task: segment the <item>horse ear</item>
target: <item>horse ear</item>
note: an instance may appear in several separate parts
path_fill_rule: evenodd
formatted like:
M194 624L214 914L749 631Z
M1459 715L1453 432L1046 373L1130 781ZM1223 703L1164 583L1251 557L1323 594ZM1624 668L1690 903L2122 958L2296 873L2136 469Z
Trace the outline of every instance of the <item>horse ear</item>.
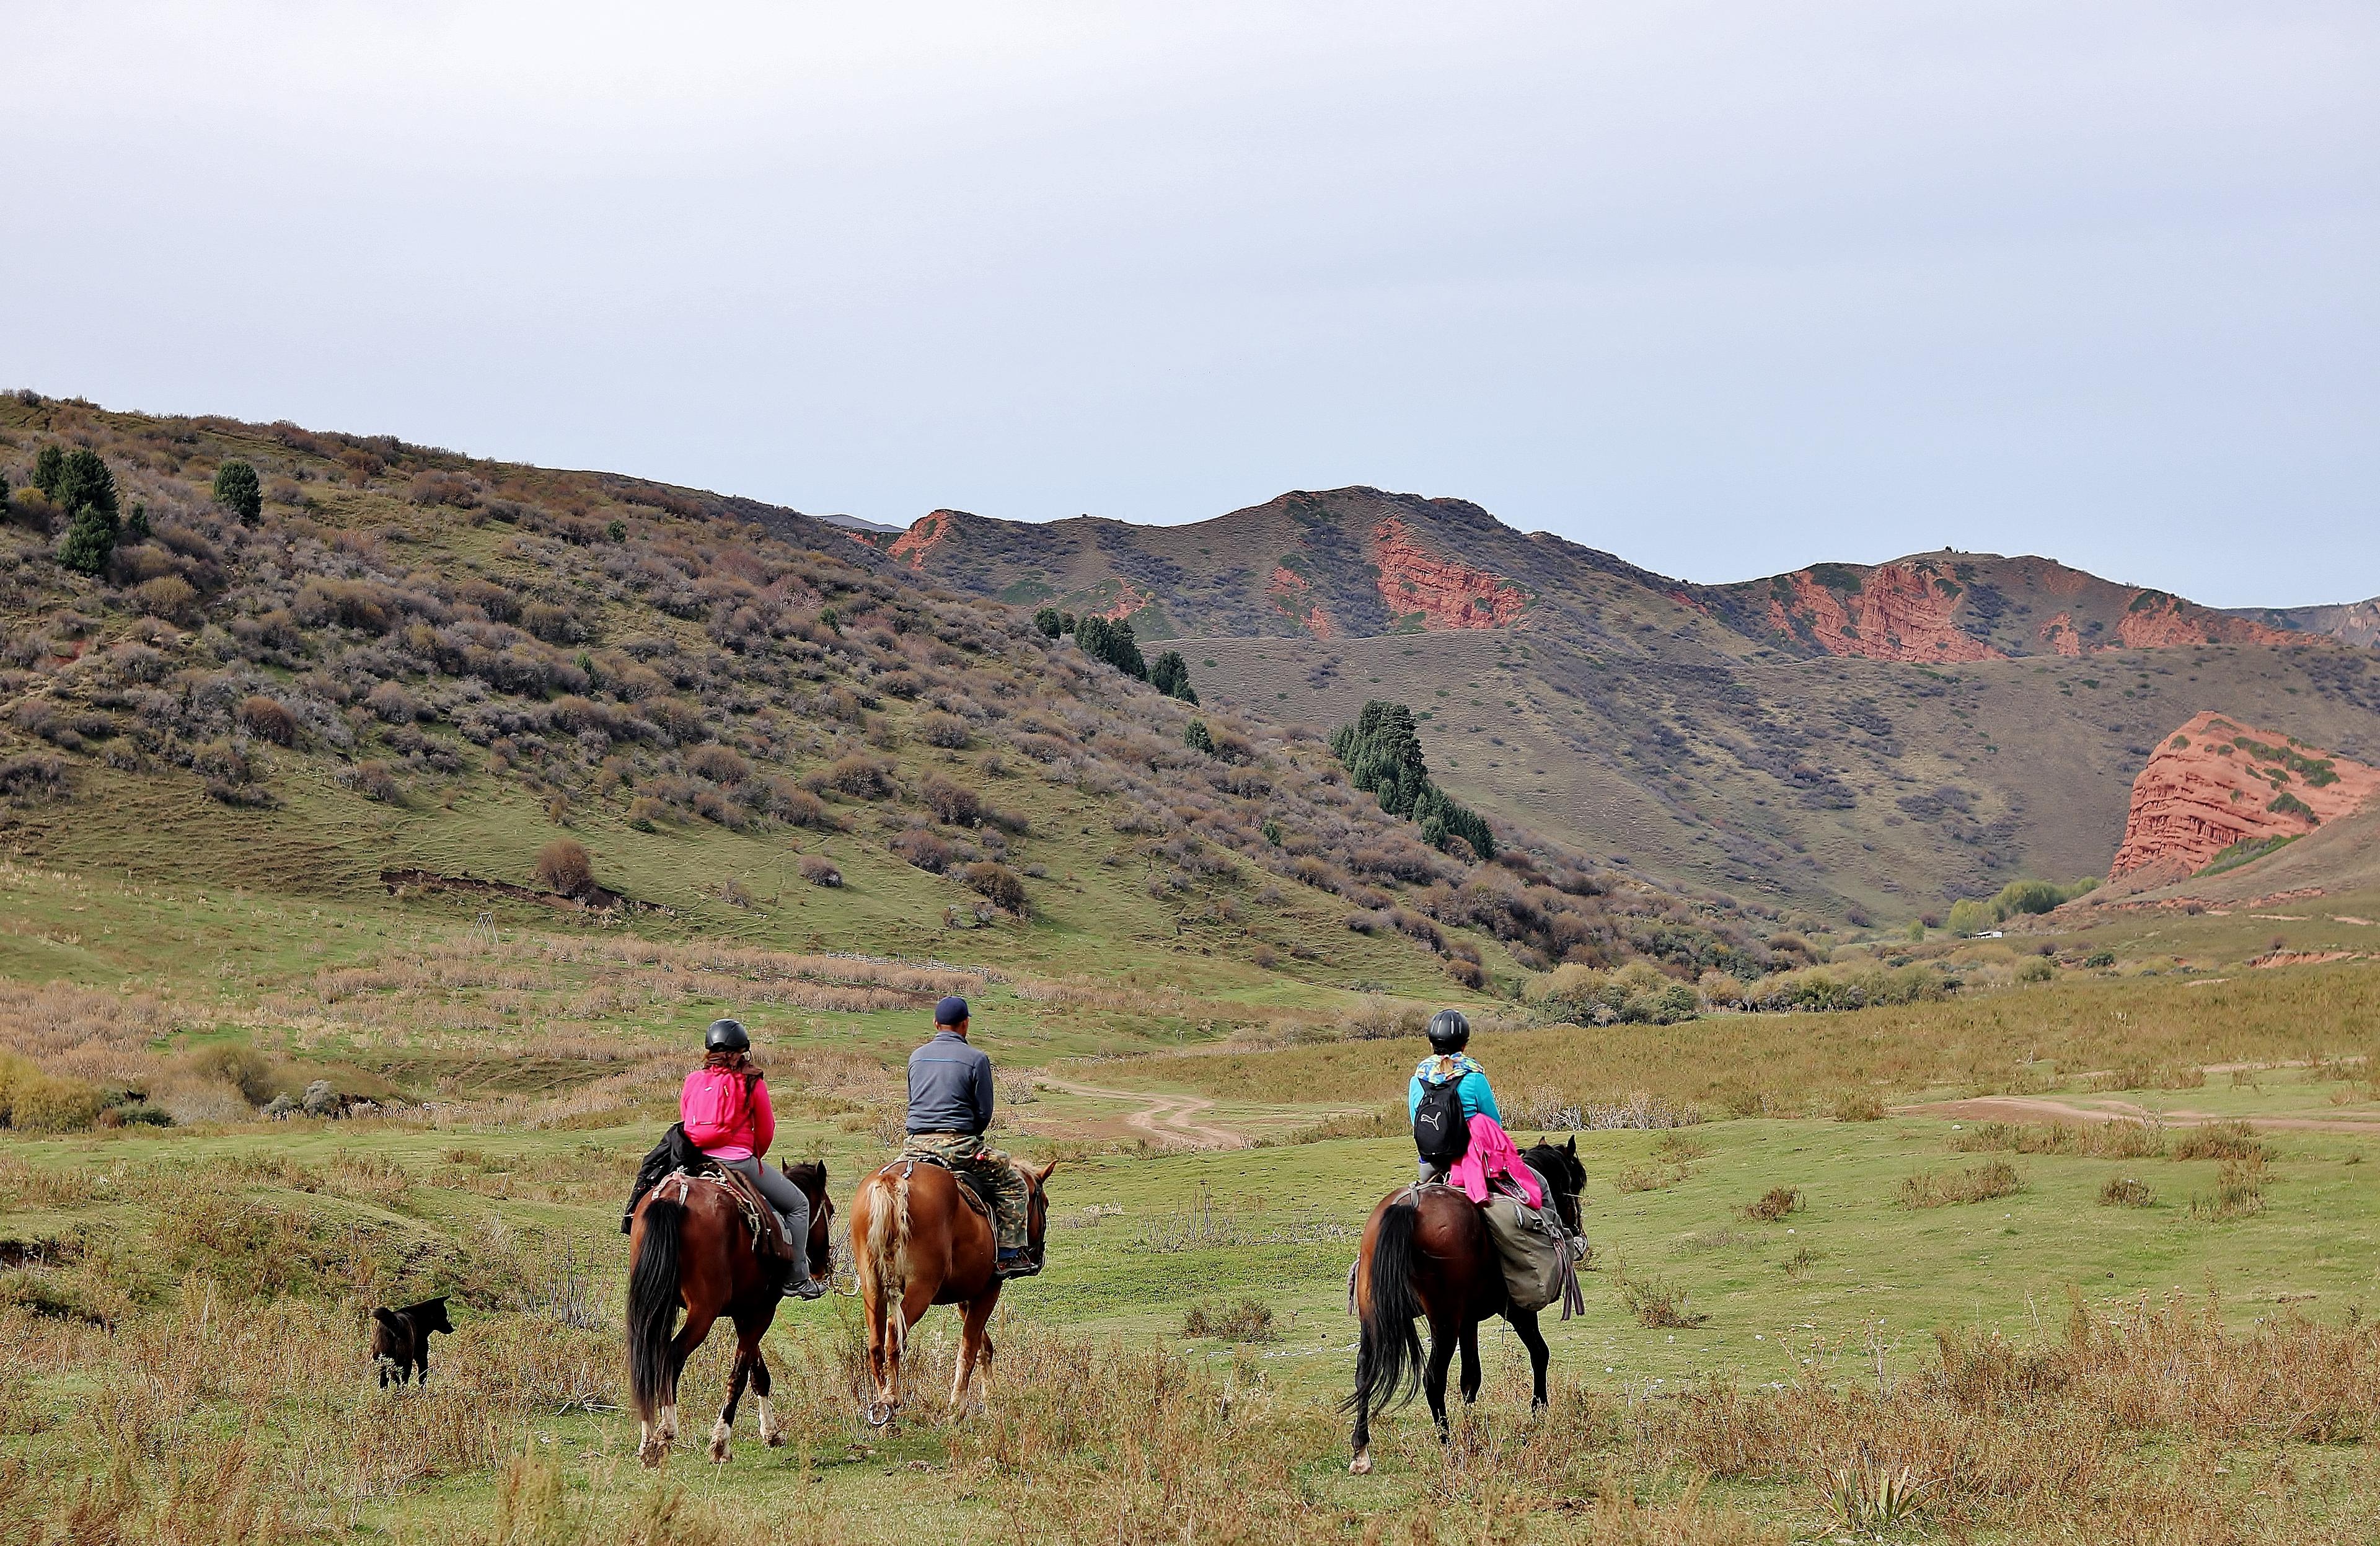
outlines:
M1577 1140L1574 1135L1567 1140L1566 1148L1568 1152L1574 1156L1577 1150Z
M1035 1174L1036 1185L1045 1185L1049 1177L1058 1166L1059 1162L1054 1159Z

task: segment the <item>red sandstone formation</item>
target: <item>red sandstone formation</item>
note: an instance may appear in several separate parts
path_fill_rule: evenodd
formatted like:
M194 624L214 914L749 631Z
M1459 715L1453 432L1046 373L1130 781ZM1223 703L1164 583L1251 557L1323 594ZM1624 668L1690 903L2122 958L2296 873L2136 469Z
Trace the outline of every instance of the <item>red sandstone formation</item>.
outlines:
M1318 639L1329 639L1334 636L1335 625L1315 598L1311 583L1284 566L1277 566L1269 578L1268 591L1274 605Z
M894 541L888 551L895 560L906 560L912 568L922 568L927 555L932 549L948 539L955 530L955 522L950 510L936 510L923 517Z
M1378 591L1391 614L1402 616L1420 613L1426 629L1489 628L1515 621L1530 603L1528 594L1513 582L1439 555L1422 546L1403 521L1391 517L1370 528L1367 554L1379 570Z
M2077 658L2085 652L2080 636L2070 613L2061 612L2041 626L2039 636L2058 655Z
M2300 835L2358 809L2380 787L2380 770L2297 743L2284 736L2248 727L2208 712L2196 716L2162 744L2135 780L2123 843L2114 858L2109 878L2152 869L2177 878L2195 872L2224 849L2240 841Z
M1794 592L1791 609L1781 598L1771 596L1770 621L1779 631L1791 634L1796 615L1807 623L1820 646L1832 654L1887 661L1937 663L2004 659L2003 651L1951 626L1964 588L1930 563L1885 564L1864 572L1860 589L1845 597L1819 582L1809 569L1786 577Z
M2213 643L2276 645L2291 641L2289 633L2246 619L2219 614L2161 592L2145 590L2136 592L2118 627L2123 648L2164 648Z
M1103 610L1091 614L1111 621L1121 621L1151 603L1154 597L1127 581L1122 583L1116 601Z

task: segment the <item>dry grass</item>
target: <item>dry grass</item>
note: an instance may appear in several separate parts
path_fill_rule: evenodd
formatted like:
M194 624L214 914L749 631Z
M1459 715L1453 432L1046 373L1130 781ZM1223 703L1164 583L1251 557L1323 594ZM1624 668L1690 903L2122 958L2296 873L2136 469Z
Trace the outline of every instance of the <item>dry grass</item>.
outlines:
M1272 1309L1261 1299L1249 1296L1226 1303L1196 1300L1184 1310L1182 1333L1186 1338L1212 1338L1236 1343L1271 1342L1278 1338Z
M2168 1152L2167 1135L2160 1126L2125 1121L2101 1123L2041 1125L1989 1123L1950 1135L1949 1148L1965 1153L2006 1150L2032 1154L2050 1154L2123 1159L2152 1158Z
M2012 1195L2023 1189L2023 1182L2015 1168L2005 1161L1994 1161L1956 1173L1927 1171L1906 1177L1896 1192L1899 1205L1912 1209L1929 1209L1959 1204L1972 1204Z
M1799 1188L1780 1186L1771 1188L1759 1199L1742 1210L1744 1217L1757 1222L1774 1223L1801 1209L1805 1201Z

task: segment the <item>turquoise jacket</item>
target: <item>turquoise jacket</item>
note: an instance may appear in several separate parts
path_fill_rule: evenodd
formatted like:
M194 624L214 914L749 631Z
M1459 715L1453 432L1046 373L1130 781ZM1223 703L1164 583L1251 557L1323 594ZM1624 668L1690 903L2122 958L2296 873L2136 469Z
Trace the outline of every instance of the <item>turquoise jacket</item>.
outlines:
M1500 1114L1484 1069L1466 1054L1445 1056L1434 1054L1421 1061L1409 1085L1409 1119L1417 1112L1426 1085L1442 1084L1451 1078L1458 1079L1457 1092L1466 1120L1482 1114L1501 1124Z

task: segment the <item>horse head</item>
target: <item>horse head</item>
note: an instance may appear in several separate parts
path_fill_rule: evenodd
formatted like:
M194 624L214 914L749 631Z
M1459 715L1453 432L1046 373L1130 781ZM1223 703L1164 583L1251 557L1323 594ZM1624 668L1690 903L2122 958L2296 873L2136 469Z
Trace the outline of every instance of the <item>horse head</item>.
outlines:
M1047 1224L1048 1206L1045 1188L1046 1181L1057 1167L1058 1162L1054 1160L1037 1171L1027 1168L1026 1173L1030 1183L1030 1201L1027 1224L1028 1249L1038 1257L1043 1249Z
M807 1242L807 1254L815 1278L828 1275L834 1236L832 1223L836 1210L828 1190L827 1168L822 1162L791 1163L780 1160L780 1170L809 1199L811 1218Z
M1565 1229L1574 1234L1582 1232L1580 1199L1586 1179L1585 1168L1577 1155L1577 1140L1574 1135L1560 1146L1545 1138L1526 1151L1523 1159L1545 1179L1553 1194L1552 1199Z

